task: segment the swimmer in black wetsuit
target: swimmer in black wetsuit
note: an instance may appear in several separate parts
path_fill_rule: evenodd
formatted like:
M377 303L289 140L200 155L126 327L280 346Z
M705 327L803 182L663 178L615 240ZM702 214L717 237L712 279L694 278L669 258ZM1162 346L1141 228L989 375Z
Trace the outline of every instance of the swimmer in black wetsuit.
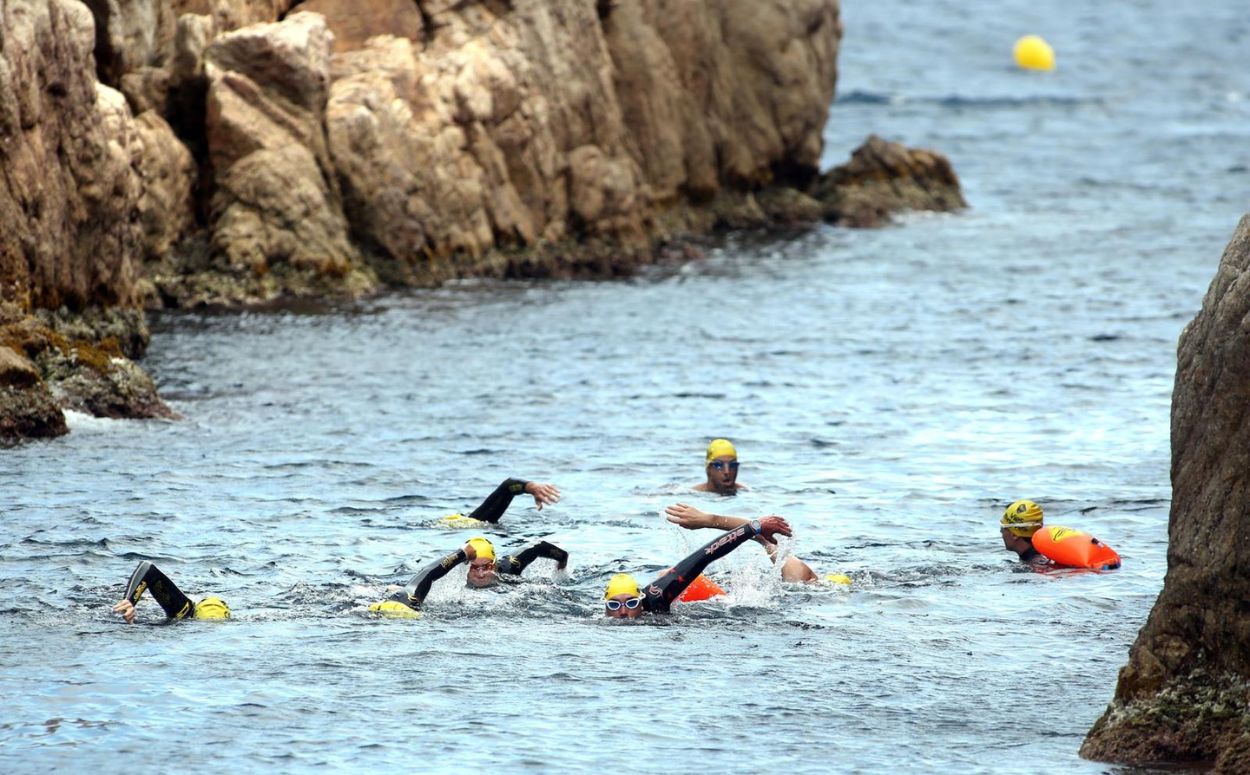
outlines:
M124 598L112 607L113 612L120 614L129 625L134 623L136 613L135 608L145 591L149 591L164 611L168 620L179 620L187 618L208 619L222 619L230 617L230 610L223 600L216 597L207 597L197 603L186 597L170 579L149 561L141 561L130 577Z
M604 593L605 615L614 618L634 618L645 612L668 612L671 605L710 563L725 556L738 547L758 536L770 542L775 534L792 536L790 526L781 517L768 516L735 527L691 554L642 589L631 574L619 573L611 578Z
M557 503L560 498L560 492L554 485L508 477L473 511L466 517L469 519L492 523L498 523L514 497L523 493L532 495L538 510L542 510L543 506ZM451 515L458 518L463 515Z
M469 567L466 582L469 587L485 587L496 583L499 575L518 576L536 559L543 558L555 560L559 571L566 568L569 556L567 552L546 541L541 541L515 554L496 560L494 548L490 541L482 537L476 537L469 540L462 548L428 564L418 571L405 588L397 592L385 601L370 605L370 612L405 615L419 610L434 583L460 564L468 561Z

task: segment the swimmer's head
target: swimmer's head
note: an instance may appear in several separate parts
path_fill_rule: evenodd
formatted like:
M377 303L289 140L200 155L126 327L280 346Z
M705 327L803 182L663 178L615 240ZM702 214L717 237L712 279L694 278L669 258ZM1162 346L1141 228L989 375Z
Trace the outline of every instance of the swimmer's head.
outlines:
M193 617L197 619L225 619L230 617L230 610L225 602L219 598L214 596L209 596L194 605L193 613Z
M483 537L473 537L467 543L475 550L475 556L470 562L466 581L469 586L478 587L486 587L496 582L495 550L490 541Z
M604 593L605 615L614 618L633 618L640 615L643 611L640 589L636 580L632 575L625 573L617 573L610 579Z
M737 490L736 479L738 472L739 464L735 447L728 439L715 439L708 445L706 455L707 489L724 494L733 493Z
M1000 522L1000 526L1009 531L1012 535L1023 538L1029 538L1039 529L1043 526L1043 511L1036 503L1026 500L1021 500L1013 503L1007 507Z
M723 457L727 457L736 459L737 455L734 445L727 439L719 438L711 441L708 445L706 452L706 462L710 464L713 460Z

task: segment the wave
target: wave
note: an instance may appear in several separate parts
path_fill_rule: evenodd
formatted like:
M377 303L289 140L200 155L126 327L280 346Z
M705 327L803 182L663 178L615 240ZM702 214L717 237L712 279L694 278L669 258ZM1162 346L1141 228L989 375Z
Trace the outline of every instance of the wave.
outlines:
M950 95L942 96L913 96L856 90L837 96L834 103L845 105L901 105L905 104L936 105L948 108L966 109L973 108L1013 108L1039 106L1064 107L1097 106L1106 104L1104 99L1057 95L985 96Z

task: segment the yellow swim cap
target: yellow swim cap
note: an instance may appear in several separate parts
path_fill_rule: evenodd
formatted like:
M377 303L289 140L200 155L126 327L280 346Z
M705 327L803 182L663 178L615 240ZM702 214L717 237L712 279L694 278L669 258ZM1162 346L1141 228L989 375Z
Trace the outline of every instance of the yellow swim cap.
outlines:
M471 518L461 514L457 513L444 516L437 521L440 526L452 529L463 529L480 528L487 524L483 521Z
M737 454L734 446L728 439L719 438L710 442L707 448L706 455L706 462L710 462L718 457L731 456L736 458Z
M827 574L823 577L825 581L831 584L850 585L853 583L851 578L844 574L836 573L838 574Z
M1015 536L1027 538L1043 526L1043 511L1036 503L1026 500L1021 500L1013 503L1007 507L999 524L1006 528Z
M474 547L478 559L494 560L496 556L493 545L488 539L479 536L470 539L467 543Z
M400 602L393 600L374 603L369 606L369 611L388 618L400 618L417 619L422 618L422 614L410 607Z
M193 614L193 618L200 619L227 619L230 615L230 611L226 603L218 597L206 597L194 606Z
M619 573L610 578L604 594L604 599L610 599L621 594L628 594L633 597L638 597L640 593L638 584L632 575L625 573Z

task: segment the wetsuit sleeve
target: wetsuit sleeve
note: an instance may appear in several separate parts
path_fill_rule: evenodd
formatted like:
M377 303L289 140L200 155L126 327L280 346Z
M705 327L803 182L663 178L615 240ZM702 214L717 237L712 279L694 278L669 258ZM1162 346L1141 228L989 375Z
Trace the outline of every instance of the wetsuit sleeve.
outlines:
M515 555L510 555L496 565L497 572L506 574L519 575L536 559L543 558L555 560L558 568L565 568L569 554L564 550L546 541L540 542L523 550Z
M672 603L697 577L712 562L725 556L759 534L760 522L756 520L733 529L695 551L644 588L644 606L648 611L667 612Z
M169 619L182 619L192 614L194 610L194 603L181 592L171 580L149 561L141 561L129 580L125 596L132 604L137 605L145 592L150 591L153 598L162 608Z
M424 566L411 580L404 589L394 594L390 599L400 602L414 609L419 608L428 594L433 583L444 576L452 569L468 559L464 551L460 549Z
M514 497L525 492L526 480L510 478L505 480L470 514L469 518L487 522L496 523L503 515Z

